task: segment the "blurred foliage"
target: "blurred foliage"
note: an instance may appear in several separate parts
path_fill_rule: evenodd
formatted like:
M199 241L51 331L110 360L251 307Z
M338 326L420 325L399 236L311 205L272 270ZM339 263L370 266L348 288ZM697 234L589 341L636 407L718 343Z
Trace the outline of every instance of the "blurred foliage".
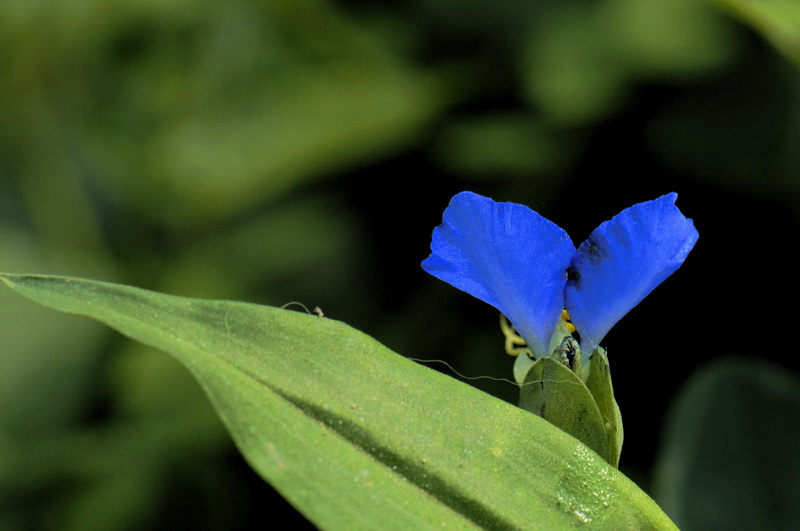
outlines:
M800 5L791 0L715 0L718 4L757 29L788 57L800 65Z
M676 189L682 210L695 219L702 238L683 270L616 327L607 338L615 390L627 424L621 471L647 482L662 414L672 394L696 365L719 354L704 334L724 335L725 352L764 354L764 312L793 316L798 282L780 273L786 235L799 230L800 112L797 69L728 12L738 13L787 55L796 58L796 17L791 2L615 0L415 0L119 1L77 0L70 2L4 0L0 10L0 271L66 274L116 281L183 295L250 300L279 306L295 299L362 329L397 351L419 358L444 358L465 374L510 377L494 313L423 274L418 266L450 195L464 189L531 205L581 240L597 223L629 205ZM168 357L115 339L97 327L36 308L4 292L0 296L0 529L168 527L176 522L192 528L239 528L265 517L257 489L267 489L242 463L194 382ZM663 378L663 360L682 345L705 345ZM515 402L513 385L475 383ZM779 359L786 371L800 369L793 359Z
M678 396L667 420L663 449L658 464L659 472L657 490L664 507L682 529L794 529L800 515L800 458L795 448L800 438L800 379L767 362L735 358L720 360L698 370Z

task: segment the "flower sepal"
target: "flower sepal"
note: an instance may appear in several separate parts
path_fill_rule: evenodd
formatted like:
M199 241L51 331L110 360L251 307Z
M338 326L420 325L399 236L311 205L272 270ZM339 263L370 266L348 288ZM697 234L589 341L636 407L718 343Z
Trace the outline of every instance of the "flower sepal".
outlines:
M586 382L580 376L580 366L570 365L569 361L574 357L563 353L570 347L561 343L554 351L552 356L546 356L532 362L521 385L520 407L543 418L584 443L614 466L618 466L623 434L621 418L617 404L614 398L606 352L599 348L593 353Z
M603 348L597 347L590 358L588 374L586 385L594 398L604 422L604 426L609 443L609 462L616 467L618 463L622 446L624 433L620 410L615 399L607 355Z

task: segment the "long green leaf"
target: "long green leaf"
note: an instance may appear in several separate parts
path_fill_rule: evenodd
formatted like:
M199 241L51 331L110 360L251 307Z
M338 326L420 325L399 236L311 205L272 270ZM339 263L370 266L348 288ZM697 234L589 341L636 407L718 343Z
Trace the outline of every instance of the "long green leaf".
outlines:
M322 528L352 529L466 528L560 528L585 524L626 529L675 528L671 522L646 494L586 446L536 416L396 355L369 337L341 323L330 319L251 304L182 298L101 282L50 276L0 275L7 286L51 308L94 318L139 341L164 350L185 364L205 389L242 452L253 467L307 517Z

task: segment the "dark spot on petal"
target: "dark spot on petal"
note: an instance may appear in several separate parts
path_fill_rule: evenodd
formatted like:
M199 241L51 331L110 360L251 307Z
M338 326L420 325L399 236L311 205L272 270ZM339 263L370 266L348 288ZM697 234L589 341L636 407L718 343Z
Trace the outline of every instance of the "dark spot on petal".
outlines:
M572 266L569 266L567 270L567 279L573 281L578 281L580 276L577 270Z
M597 265L607 257L607 254L604 248L591 237L585 242L584 253L587 260L593 265Z
M580 275L578 271L572 266L568 267L566 272L567 276L567 282L577 287L580 281Z

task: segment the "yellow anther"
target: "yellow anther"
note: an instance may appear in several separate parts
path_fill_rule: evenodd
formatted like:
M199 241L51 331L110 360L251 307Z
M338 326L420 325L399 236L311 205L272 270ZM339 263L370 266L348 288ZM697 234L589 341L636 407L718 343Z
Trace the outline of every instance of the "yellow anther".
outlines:
M574 325L571 321L570 317L566 309L562 310L561 318L566 324L570 334L574 333L576 331L576 327Z

